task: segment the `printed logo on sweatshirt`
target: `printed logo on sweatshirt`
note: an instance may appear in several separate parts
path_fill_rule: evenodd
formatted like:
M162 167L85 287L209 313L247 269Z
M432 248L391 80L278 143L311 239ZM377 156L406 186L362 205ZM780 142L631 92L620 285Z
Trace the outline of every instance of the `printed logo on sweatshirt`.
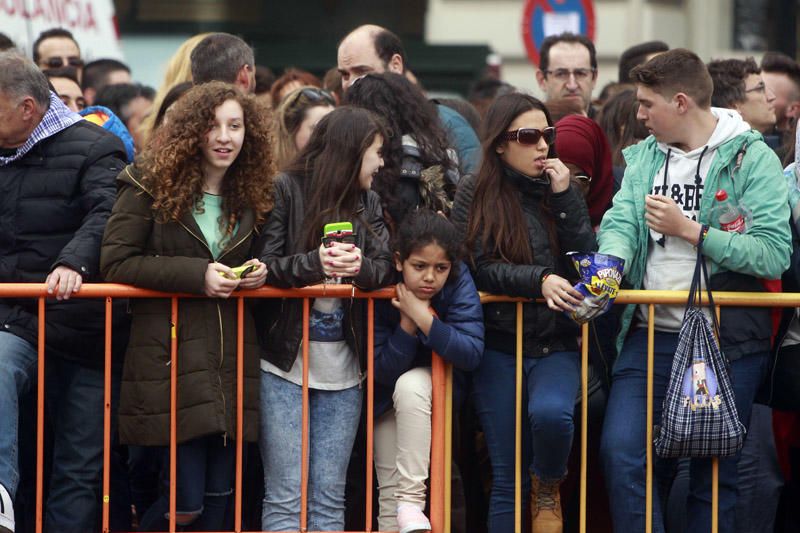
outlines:
M695 221L700 208L704 186L702 182L691 184L685 183L681 184L663 185L655 185L650 194L671 197L681 209L686 217Z

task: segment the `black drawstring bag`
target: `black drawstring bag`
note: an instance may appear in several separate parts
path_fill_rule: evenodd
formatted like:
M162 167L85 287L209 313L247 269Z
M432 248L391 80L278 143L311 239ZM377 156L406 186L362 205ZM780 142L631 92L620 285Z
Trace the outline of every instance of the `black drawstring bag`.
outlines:
M661 426L656 428L654 443L656 454L661 457L722 457L735 455L742 447L746 429L739 420L734 401L734 396L728 373L727 362L722 353L715 332L719 331L706 265L702 252L702 239L697 248L697 261L688 300L662 411ZM701 278L705 284L714 325L702 311L702 297Z

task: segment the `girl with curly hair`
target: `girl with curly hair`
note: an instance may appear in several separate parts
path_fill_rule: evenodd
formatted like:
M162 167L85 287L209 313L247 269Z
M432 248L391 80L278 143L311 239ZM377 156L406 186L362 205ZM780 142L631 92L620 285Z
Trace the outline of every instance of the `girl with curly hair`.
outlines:
M261 260L268 265L267 284L278 287L300 287L343 279L361 289L375 289L391 283L391 256L379 198L370 188L374 176L383 164L381 152L385 136L379 118L365 109L345 107L332 111L319 122L305 148L275 182L275 206L265 227ZM310 408L308 531L342 531L344 527L344 499L347 468L361 413L362 392L361 383L366 365L366 308L364 300L315 298L310 318L308 379ZM303 361L301 351L303 335L303 306L300 300L267 301L261 337L264 355L261 365L261 453L264 466L265 492L261 526L264 531L299 531L301 508L301 449ZM329 247L320 244L326 223L352 222L354 235L349 242L331 242Z
M345 103L373 111L388 123L390 134L384 150L386 165L376 177L373 189L380 195L388 221L392 228L398 227L407 214L423 207L448 214L455 189L460 177L456 152L450 148L448 139L439 119L435 105L426 98L420 89L401 75L387 72L380 74L369 74L358 80L345 93Z
M253 98L224 83L214 82L194 87L178 101L167 123L157 130L148 150L118 176L118 196L104 234L100 267L107 280L149 289L206 296L180 301L178 325L178 404L177 525L189 525L196 531L219 531L233 527L226 520L232 499L236 446L229 441L236 436L236 373L237 317L236 302L228 299L236 288L255 289L265 283L266 266L251 254L253 237L272 206L271 164L268 117ZM124 365L119 414L119 432L123 444L160 447L168 465L170 405L170 362L171 308L169 299L132 299L132 328ZM259 352L252 315L247 310L244 327L244 441L256 441L258 433L258 370ZM140 516L140 531L164 531L167 527L168 491Z

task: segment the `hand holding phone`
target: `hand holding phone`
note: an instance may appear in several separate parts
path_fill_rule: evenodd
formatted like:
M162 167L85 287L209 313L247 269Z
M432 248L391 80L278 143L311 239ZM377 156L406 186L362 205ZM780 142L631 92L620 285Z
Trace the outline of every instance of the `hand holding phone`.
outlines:
M361 252L355 244L355 236L350 222L340 222L326 225L324 229L323 242L319 250L321 263L326 277L333 278L346 278L355 276L360 271L361 261Z

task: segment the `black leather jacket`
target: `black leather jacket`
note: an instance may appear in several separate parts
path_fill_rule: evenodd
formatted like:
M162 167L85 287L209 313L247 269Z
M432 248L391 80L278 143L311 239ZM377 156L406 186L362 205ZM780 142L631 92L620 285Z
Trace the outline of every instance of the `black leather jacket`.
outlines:
M541 297L541 277L547 273L555 273L570 280L577 279L577 273L563 254L570 251L595 251L597 246L584 198L574 185L562 193L548 194L549 184L543 180L536 180L506 168L504 178L511 181L518 190L534 258L533 264L511 264L497 260L484 252L479 239L472 243L472 270L478 290L496 294L534 298ZM526 303L523 308L523 349L525 357L542 357L556 351L577 351L578 326L563 314L552 311L544 304ZM485 348L515 354L516 305L512 303L495 303L484 306L486 333ZM460 181L452 216L457 227L465 228L469 217L475 185L473 176L466 176ZM554 222L560 255L555 257L550 247L547 219L548 207L544 204L546 196Z
M303 242L305 213L303 189L301 179L286 173L276 177L273 209L269 216L256 249L260 250L260 260L266 264L268 271L266 285L284 288L295 288L323 283L324 275L317 248L307 251ZM383 221L379 197L371 190L363 194L361 207L352 221L358 247L362 252L362 265L352 284L361 289L368 290L384 287L393 281L392 257L388 245L389 236ZM287 373L294 364L302 339L302 300L298 299L266 300L257 311L259 335L265 359ZM355 300L345 303L345 319L344 328L348 345L358 354L363 370L366 366L366 301Z

